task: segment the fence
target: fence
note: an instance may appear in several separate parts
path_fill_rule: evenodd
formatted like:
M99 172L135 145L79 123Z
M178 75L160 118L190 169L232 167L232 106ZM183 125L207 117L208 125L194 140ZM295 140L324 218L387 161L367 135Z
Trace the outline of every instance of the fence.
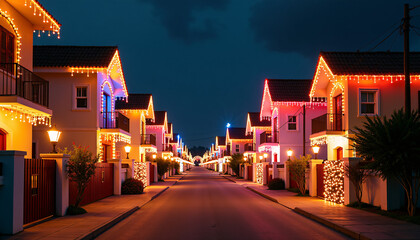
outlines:
M104 198L113 195L114 189L113 190L114 184L114 163L97 163L95 173L84 192L82 202L81 200L81 205L85 205L90 203ZM69 187L69 203L73 205L75 203L78 191L76 182L70 180Z

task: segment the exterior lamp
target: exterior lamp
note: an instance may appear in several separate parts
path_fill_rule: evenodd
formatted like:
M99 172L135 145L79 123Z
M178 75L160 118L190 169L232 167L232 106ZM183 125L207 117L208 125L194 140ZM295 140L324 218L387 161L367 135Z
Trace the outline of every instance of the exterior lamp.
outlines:
M247 161L247 157L245 157L243 158L245 162Z
M167 160L167 156L164 156L164 160Z
M131 150L131 146L130 145L126 145L124 148L127 155L126 159L129 159L129 154Z
M56 148L56 144L58 143L61 133L61 132L56 129L55 124L54 127L48 131L47 132L49 136L50 142L51 142L53 146L53 150L52 153L57 153Z
M320 147L318 145L314 145L313 147L312 145L312 149L315 155L315 159L317 159L317 154L319 153Z
M260 162L262 162L263 156L259 156Z
M269 154L265 153L263 155L266 160L268 156L268 155Z
M290 160L291 155L292 157L293 151L293 150L289 148L287 151L288 160Z
M153 156L153 159L156 159L157 156L155 155L157 154L153 154L152 158Z

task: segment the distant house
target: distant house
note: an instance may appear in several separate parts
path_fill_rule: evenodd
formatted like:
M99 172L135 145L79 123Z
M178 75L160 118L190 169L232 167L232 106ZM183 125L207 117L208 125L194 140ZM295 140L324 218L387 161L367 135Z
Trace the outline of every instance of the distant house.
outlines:
M49 93L49 82L33 73L33 35L36 31L39 35L42 30L50 35L59 36L61 26L53 16L37 1L26 4L24 0L16 0L10 1L0 0L0 38L1 36L0 52L0 150L17 150L26 152L26 158L35 157L36 153L32 141L32 132L33 126L44 125L46 130L51 124L51 118L52 114ZM45 143L50 144L47 134L44 130ZM34 11L38 11L43 14L34 14ZM51 152L51 145L49 145L48 152Z
M258 112L248 112L247 118L246 131L247 135L249 135L253 136L252 144L247 147L246 147L244 155L248 158L250 163L256 163L258 159L257 160L257 156L258 150L261 144L261 138L264 143L265 143L266 138L264 137L267 135L261 135L262 133L267 132L271 132L271 119L269 118L260 119L260 113Z
M252 144L253 135L246 135L246 128L238 128L230 127L232 128L227 128L226 135L226 154L224 155L231 156L234 154L244 154L244 153Z
M310 93L311 99L324 98L328 106L326 114L320 114L312 120L312 133L310 137L312 144L318 144L328 149L328 160L336 160L345 157L352 157L357 155L347 137L352 135L354 127L361 126L366 117L377 116L389 116L396 110L404 107L404 88L403 53L389 52L321 52L316 69ZM420 53L414 52L410 54L412 66L410 66L411 96L412 109L419 109L420 91Z
M137 161L143 162L146 161L146 152L157 152L156 145L156 137L152 135L148 135L146 132L146 119L154 120L154 115L153 98L151 94L129 94L128 98L118 98L115 104L115 109L129 118L130 123L129 128L129 132L131 136L131 145L130 158L134 159Z
M307 154L313 154L312 151L309 138L311 133L311 119L315 117L326 113L326 105L324 98L310 99L309 95L312 84L312 80L282 79L266 79L265 83L260 115L260 120L271 120L271 130L260 133L260 145L257 151L269 153L269 162L284 162L288 159L287 152L290 148L293 152L293 156L297 156ZM322 158L326 157L326 149L321 149L318 158Z
M168 125L167 112L165 111L155 111L154 113L155 119L147 119L146 122L146 133L152 136L155 136L156 140L156 143L157 157L164 157L164 147L167 146L167 140L166 135L168 131Z
M72 144L88 146L90 151L100 155L100 160L105 162L110 159L120 158L124 151L123 147L131 142L131 136L129 132L129 120L123 113L115 111L115 99L120 98L126 98L128 94L126 86L118 48L113 46L100 47L94 46L34 46L34 71L50 82L50 96L50 108L54 111L53 122L59 130L63 132L58 146L62 148L66 147L71 148ZM51 147L48 141L45 128L36 128L34 132L34 144L37 154L49 152Z

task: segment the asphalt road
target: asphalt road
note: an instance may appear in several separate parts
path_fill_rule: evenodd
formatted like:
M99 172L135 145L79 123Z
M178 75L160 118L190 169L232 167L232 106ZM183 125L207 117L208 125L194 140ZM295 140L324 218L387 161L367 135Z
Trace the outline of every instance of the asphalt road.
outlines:
M132 215L119 223L98 237L100 239L151 239L155 240L166 239L229 239L233 240L260 239L347 239L347 237L302 216L278 204L272 202L236 184L229 181L215 173L199 167L195 167L180 181L154 200L150 202Z

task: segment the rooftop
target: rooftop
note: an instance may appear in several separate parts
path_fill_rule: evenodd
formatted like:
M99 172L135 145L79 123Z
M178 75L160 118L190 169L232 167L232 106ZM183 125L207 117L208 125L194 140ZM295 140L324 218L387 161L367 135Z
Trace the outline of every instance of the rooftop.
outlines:
M264 120L260 121L260 113L258 112L248 112L250 120L251 126L254 127L267 127L271 126L271 120Z
M139 110L147 110L150 102L151 100L152 94L129 94L128 98L118 98L115 102L115 109L120 110L129 110L127 109L134 110L132 109Z
M228 128L229 134L229 138L232 139L252 139L252 135L245 135L246 129L247 128Z
M272 101L283 102L283 101L300 102L310 102L309 94L311 89L312 83L312 79L267 79L268 86Z

